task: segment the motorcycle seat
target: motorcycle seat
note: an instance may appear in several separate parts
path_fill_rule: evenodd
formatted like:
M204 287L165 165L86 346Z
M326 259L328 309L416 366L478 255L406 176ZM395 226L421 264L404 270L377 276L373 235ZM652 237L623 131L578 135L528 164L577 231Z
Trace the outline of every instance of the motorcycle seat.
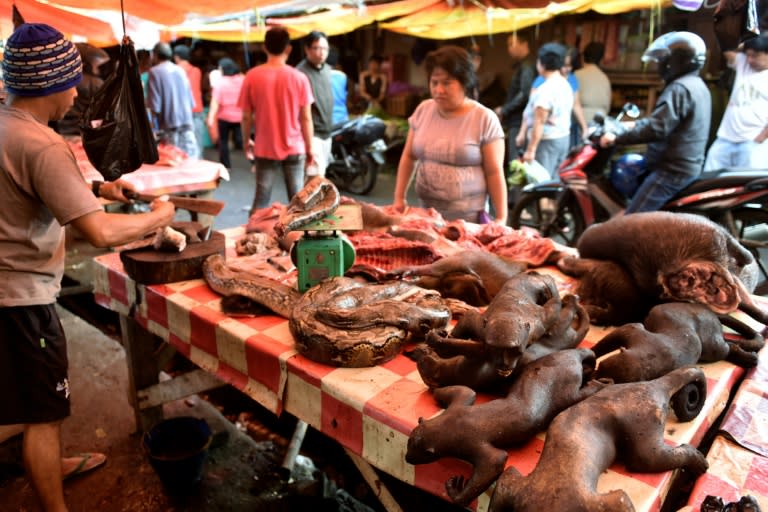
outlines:
M766 178L768 171L764 170L746 169L727 169L725 170L711 171L702 173L698 179L675 196L677 198L695 193L699 193L715 189L742 186L754 180Z

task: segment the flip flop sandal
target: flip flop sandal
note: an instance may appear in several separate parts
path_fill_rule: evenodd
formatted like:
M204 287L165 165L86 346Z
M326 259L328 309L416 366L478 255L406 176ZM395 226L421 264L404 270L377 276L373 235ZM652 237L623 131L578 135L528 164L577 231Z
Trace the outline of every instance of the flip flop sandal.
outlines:
M79 464L63 476L63 480L65 481L89 472L103 465L106 461L106 455L95 452L91 452L87 453L83 453L69 458L69 459L80 458Z

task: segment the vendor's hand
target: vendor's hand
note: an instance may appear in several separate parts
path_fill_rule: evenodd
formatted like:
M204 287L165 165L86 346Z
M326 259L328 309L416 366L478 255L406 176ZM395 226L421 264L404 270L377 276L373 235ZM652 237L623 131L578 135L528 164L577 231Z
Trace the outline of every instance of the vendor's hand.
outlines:
M125 192L136 192L135 185L125 180L119 179L113 182L103 182L99 188L99 196L109 200L120 201L128 204L131 200L125 195Z
M175 216L175 206L169 201L167 196L162 196L153 200L149 205L152 212L160 215L163 225L170 225Z
M503 219L497 218L493 220L493 224L494 223L498 225L505 226L507 225L507 223L506 219Z
M405 212L407 208L407 202L404 200L395 200L393 203L393 209L399 213L405 213Z
M616 135L612 133L606 133L601 136L601 137L599 142L601 147L605 148L614 145L616 139Z
M310 168L316 164L314 157L312 153L307 153L305 157L305 163L304 167L306 172L309 168Z
M529 163L534 161L535 159L535 151L530 150L526 150L523 154L521 158L523 162Z

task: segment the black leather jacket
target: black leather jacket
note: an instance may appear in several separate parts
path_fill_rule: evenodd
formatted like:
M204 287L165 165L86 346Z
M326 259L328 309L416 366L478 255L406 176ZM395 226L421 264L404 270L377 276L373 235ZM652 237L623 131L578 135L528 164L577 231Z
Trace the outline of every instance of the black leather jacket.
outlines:
M505 103L501 106L501 110L504 126L520 126L522 114L527 104L532 84L536 74L535 65L527 59L517 63L506 96Z
M698 76L698 72L692 72L674 79L663 90L650 116L638 121L633 129L616 137L616 144L631 144L648 143L646 158L649 171L664 171L672 173L698 176L702 171L709 134L711 118L711 95L703 80Z

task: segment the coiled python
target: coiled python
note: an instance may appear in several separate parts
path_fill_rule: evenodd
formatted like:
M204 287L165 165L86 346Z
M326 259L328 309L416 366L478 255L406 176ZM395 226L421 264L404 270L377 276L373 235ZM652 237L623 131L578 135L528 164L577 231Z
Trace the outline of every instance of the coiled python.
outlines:
M223 256L217 254L208 257L203 266L204 278L213 290L225 296L238 295L244 296L289 319L289 328L295 339L297 351L311 360L337 367L368 367L384 363L398 355L411 335L418 337L433 329L445 329L451 317L450 310L438 293L403 282L394 282L382 284L365 284L346 277L336 277L324 280L301 295L295 289L265 278L260 278L227 268Z

